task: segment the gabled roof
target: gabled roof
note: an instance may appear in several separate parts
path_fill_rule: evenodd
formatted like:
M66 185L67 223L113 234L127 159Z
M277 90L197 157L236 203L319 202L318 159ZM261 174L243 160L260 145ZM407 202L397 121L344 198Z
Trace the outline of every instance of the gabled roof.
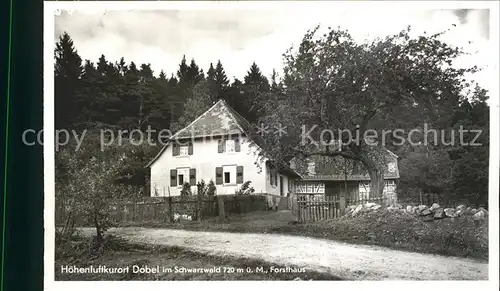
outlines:
M226 136L235 134L242 135L246 135L256 145L262 150L264 141L256 132L253 126L242 116L221 99L205 112L188 125L174 134L160 151L146 166L147 167L151 166L163 153L172 140L182 140L207 137ZM282 164L281 167L285 172L299 176L297 172Z
M243 134L247 132L252 128L251 124L233 109L223 100L221 99L205 112L184 128L180 130L170 138L174 140L178 140L212 136L222 136L232 134Z
M298 172L302 177L303 180L316 181L342 181L346 180L353 181L365 181L370 180L368 173L361 163L354 163L350 160L346 160L342 157L315 156L303 159L294 158L292 162L294 170ZM384 179L399 179L398 156L386 149L385 156L386 165L384 171Z

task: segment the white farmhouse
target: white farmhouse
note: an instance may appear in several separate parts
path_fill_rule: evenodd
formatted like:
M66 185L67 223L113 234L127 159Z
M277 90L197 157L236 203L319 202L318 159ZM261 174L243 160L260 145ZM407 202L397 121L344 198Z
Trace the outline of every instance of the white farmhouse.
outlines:
M151 196L179 196L184 183L189 183L194 194L196 190L196 184L203 179L207 184L211 179L215 183L218 195L234 194L244 182L251 181L250 186L255 189L255 194L269 194L279 196L286 196L291 189L293 181L300 176L292 169L282 166L278 169L270 159L259 156L261 149L258 141L249 139L249 134L253 129L249 122L224 102L220 100L190 124L173 135L168 142L148 165L150 168Z

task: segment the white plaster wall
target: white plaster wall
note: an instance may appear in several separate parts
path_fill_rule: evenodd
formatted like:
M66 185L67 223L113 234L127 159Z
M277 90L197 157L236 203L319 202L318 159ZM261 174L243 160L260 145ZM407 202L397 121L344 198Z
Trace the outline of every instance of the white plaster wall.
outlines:
M266 178L264 166L260 168L256 165L262 165L265 163L260 163L254 164L257 160L257 147L248 142L248 138L244 137L241 140L241 151L232 153L218 153L218 140L195 141L193 145L193 155L184 157L176 156L172 156L172 147L170 144L162 154L151 166L151 196L155 196L155 188L159 196L176 196L180 195L181 186L170 187L170 170L183 167L195 168L197 182L203 179L207 183L211 180L216 181L215 168L227 165L232 165L243 166L243 181L251 181L250 186L254 188L256 194L261 193L266 193ZM233 186L216 185L217 189L217 195L234 194L236 190L240 188L241 184ZM192 186L193 194L196 190L196 186Z
M289 177L283 173L279 173L277 176L278 181L277 182L277 186L271 185L270 177L269 173L270 171L266 166L266 191L268 194L280 196L280 176L283 177L283 196L286 197L288 190L288 181Z

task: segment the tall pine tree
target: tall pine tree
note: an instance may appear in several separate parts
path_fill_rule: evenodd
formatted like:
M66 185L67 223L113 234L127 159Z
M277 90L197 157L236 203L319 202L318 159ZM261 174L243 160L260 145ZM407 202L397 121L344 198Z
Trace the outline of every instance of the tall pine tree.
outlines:
M59 37L59 41L56 43L55 54L55 127L60 129L62 128L69 129L73 127L78 112L76 96L78 90L81 86L81 78L83 71L82 60L77 51L71 38L67 32L65 32Z

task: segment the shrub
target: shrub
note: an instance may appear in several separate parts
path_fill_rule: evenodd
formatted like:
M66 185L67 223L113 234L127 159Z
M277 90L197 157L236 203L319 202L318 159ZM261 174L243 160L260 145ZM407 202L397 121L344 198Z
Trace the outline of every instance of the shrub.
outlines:
M235 194L240 195L250 195L254 193L255 191L253 187L250 187L250 185L251 181L248 181L244 182L240 188L240 189L237 190Z
M210 181L207 185L204 180L201 180L197 185L197 191L199 196L214 196L216 192L216 187L212 179Z
M180 195L181 199L187 198L188 197L192 195L191 186L189 183L184 183L182 188L180 192Z

